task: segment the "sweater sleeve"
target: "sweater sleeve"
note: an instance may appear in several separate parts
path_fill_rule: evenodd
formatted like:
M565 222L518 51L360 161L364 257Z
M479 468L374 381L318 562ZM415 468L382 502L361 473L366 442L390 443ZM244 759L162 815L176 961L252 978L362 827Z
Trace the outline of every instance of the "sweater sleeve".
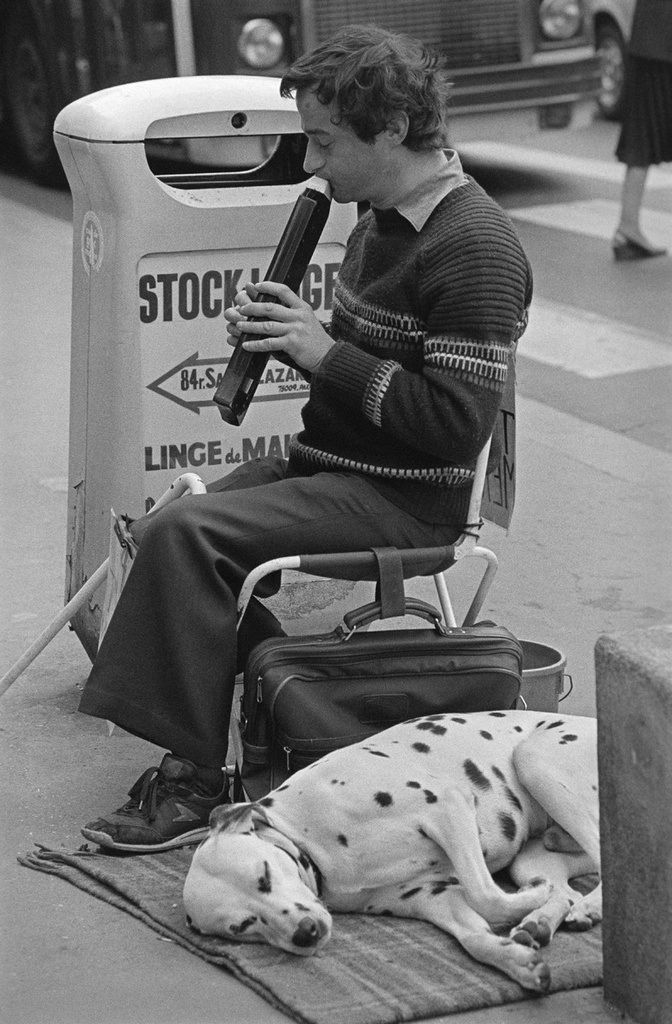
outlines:
M453 202L450 217L443 217L439 230L428 231L428 240L420 250L415 274L422 353L416 363L393 358L381 358L349 342L338 342L326 356L313 379L313 387L325 387L385 433L417 451L420 458L440 459L447 464L470 466L494 428L513 346L522 332L531 295L530 267L510 222L492 200L477 202Z

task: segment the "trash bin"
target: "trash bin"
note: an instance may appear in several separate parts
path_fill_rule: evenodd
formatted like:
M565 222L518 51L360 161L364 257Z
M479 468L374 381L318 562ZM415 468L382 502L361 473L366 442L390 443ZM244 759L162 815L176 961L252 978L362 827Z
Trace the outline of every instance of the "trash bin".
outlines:
M211 399L229 358L224 311L245 281L262 279L296 200L308 182L302 168L305 143L294 101L279 97L278 79L240 76L197 76L125 84L85 96L61 110L54 125L55 142L73 194L73 283L66 601L76 592L108 554L110 508L140 516L184 471L196 471L208 484L250 458L286 453L290 435L300 427L300 409L308 387L298 374L272 359L244 422L239 428L224 423ZM145 146L160 140L207 139L244 140L263 138L269 155L252 169L156 175L150 167ZM302 295L321 317L329 318L335 279L357 208L335 204L302 285ZM102 593L77 615L72 624L89 654L96 653Z

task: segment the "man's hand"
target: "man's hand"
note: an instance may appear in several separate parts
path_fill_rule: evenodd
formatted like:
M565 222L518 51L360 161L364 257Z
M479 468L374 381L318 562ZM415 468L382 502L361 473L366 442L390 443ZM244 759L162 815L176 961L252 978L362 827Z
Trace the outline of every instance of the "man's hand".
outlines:
M247 350L254 352L284 351L299 367L311 372L315 370L326 353L334 343L317 319L311 307L294 293L288 286L275 282L260 282L255 285L247 284L244 290L236 295L235 305L226 309L224 315L228 323L229 344L236 345L241 335L246 336L242 346ZM267 294L277 297L278 303L255 302L259 294Z

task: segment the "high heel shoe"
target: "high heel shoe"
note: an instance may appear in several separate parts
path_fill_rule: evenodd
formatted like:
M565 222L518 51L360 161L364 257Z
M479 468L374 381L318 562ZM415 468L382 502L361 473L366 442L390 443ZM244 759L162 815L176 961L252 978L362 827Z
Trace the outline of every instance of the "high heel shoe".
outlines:
M615 235L612 244L614 258L618 261L628 261L645 259L665 255L667 251L666 248L643 244L630 238L618 229Z

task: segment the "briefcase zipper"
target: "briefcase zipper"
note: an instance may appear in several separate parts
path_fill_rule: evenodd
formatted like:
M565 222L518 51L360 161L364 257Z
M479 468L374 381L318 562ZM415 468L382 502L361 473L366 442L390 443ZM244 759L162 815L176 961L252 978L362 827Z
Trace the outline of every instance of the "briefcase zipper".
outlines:
M278 691L289 682L295 679L299 679L309 683L312 680L308 677L294 673L283 678L278 685ZM257 678L256 697L257 703L262 704L263 702L262 687L263 679L263 675L259 674Z
M360 632L356 629L346 632L339 631L340 627L332 632L319 636L299 636L291 638L293 640L291 659L295 659L297 649L304 647L308 650L318 648L322 649L330 647L336 649L342 648L350 639ZM282 651L286 645L284 641L290 638L284 637L276 646L272 646L272 640L263 641L264 651L251 656L256 660L265 660L269 654L274 655L278 650ZM509 653L508 638L503 638L490 637L490 643L500 645L504 643L504 647L489 648L484 653L498 653L503 650ZM443 636L458 635L462 637L466 634L466 630L459 630L452 627ZM469 649L474 644L469 644L466 650L458 648L456 653L468 653ZM474 636L473 641L485 639Z
M343 642L342 638L333 638L330 636L317 642L313 641L305 645L307 649L312 649L318 645L341 647ZM263 703L261 693L261 687L263 676L262 672L258 672L256 683L256 697L257 703ZM274 654L277 649L283 650L281 645L279 648L264 651L264 657L270 653ZM296 660L295 648L291 655L288 656L290 660ZM284 685L285 680L281 681ZM294 678L292 676L287 678Z

